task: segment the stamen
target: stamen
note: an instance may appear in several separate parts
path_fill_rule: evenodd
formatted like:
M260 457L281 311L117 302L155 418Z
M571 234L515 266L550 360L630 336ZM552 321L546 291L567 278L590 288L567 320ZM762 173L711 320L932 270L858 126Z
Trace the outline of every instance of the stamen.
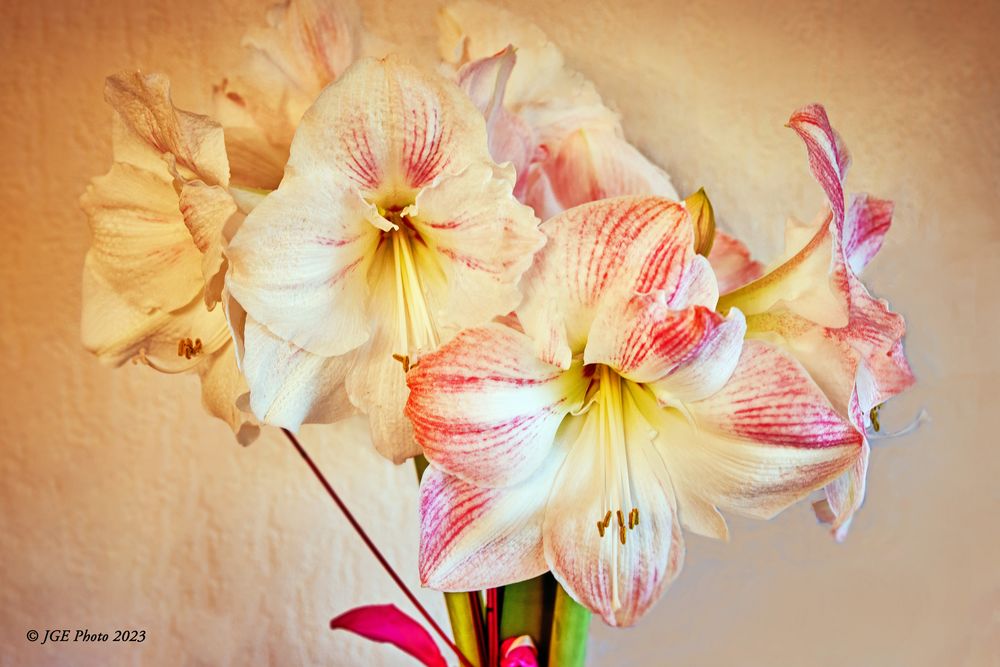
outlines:
M391 357L402 364L404 373L407 373L411 367L409 357L408 355L403 355L395 353Z
M621 545L626 545L626 530L623 524L622 526L619 527L619 535Z
M882 408L882 403L874 406L871 410L869 415L872 423L872 426L875 432L880 432L879 413L881 406Z
M633 525L638 527L639 523L639 509L637 508L633 508L631 512L632 515L634 515L634 519L632 519Z
M203 346L201 339L199 338L195 338L193 342L191 338L186 338L178 340L178 348L177 355L189 360L198 355L202 352Z
M599 534L601 538L603 538L605 533L606 527L603 521L598 520L596 523Z
M624 522L624 516L623 512L619 509L618 511L617 509L617 519L619 527L624 527L625 523Z
M603 524L606 529L609 526L612 514L613 513L609 510L608 510L603 520Z

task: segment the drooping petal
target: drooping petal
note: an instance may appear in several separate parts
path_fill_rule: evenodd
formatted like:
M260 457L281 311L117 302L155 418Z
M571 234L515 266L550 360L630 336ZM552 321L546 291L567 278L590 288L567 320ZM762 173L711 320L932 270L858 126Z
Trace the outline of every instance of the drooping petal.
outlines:
M511 45L492 56L472 61L464 65L457 73L457 81L486 119L490 153L494 160L500 164L509 162L514 166L517 177L515 192L519 193L524 186L529 165L535 157L538 140L534 131L520 116L508 110L504 105L504 98L508 80L516 61L515 50Z
M390 643L414 658L427 667L446 667L447 663L428 631L419 623L398 609L394 604L358 607L342 614L329 621L331 629L341 629L349 631L376 642Z
M762 276L764 272L764 266L760 262L753 260L749 249L738 239L717 229L711 251L708 257L716 276L720 293L724 295L737 289Z
M491 324L476 329L466 330L436 352L426 356L406 375L411 394L405 412L413 423L415 436L430 461L450 473L475 484L489 487L513 484L528 477L548 455L558 428L566 414L580 406L587 383L578 366L566 371L537 359L532 341L526 335L499 324Z
M850 157L842 140L830 125L825 109L821 105L813 104L804 107L793 113L788 122L788 127L792 128L802 139L806 145L811 171L825 192L833 212L835 226L838 232L842 229L845 216L845 197L843 187L843 182L850 163Z
M342 385L352 360L350 356L326 357L314 354L278 337L248 315L244 328L244 355L242 361L242 369L250 390L250 408L262 422L297 431L302 424L308 422L329 423L347 417L353 410Z
M534 208L543 220L573 206L606 198L627 195L655 195L677 200L678 196L666 173L650 161L622 137L618 128L600 125L595 127L581 128L569 134L557 145L552 148L554 154L542 162L543 180L537 182L529 191L526 202Z
M687 526L695 531L719 536L720 528L705 511L715 507L766 519L838 476L858 459L863 439L850 423L840 417L800 365L777 350L758 341L747 341L736 369L725 388L704 400L685 404L686 415L674 410L658 410L649 395L637 395L637 401L657 432L657 444L669 470L676 491L682 520L686 520L687 509L697 520Z
M182 180L201 180L211 185L228 186L229 170L222 127L208 117L176 109L171 101L169 81L164 75L144 75L139 72L126 72L107 78L104 97L115 110L120 124L116 124L115 141L115 160L150 169L150 158L162 160L177 173Z
M594 410L574 421L586 420L553 485L544 523L545 556L553 574L571 596L613 626L628 626L637 621L661 595L680 570L684 548L667 471L650 441L650 426L631 404L625 411L625 440L630 460L631 495L633 506L640 509L640 523L630 530L613 526L602 537L595 525L606 514L601 491L605 481L605 458L599 447L599 421ZM621 543L619 531L626 533L625 544Z
M158 173L123 163L116 163L106 175L95 178L81 199L81 204L89 219L92 236L90 267L112 289L116 290L124 300L140 309L168 311L182 307L200 294L203 284L201 254L193 242L178 207L178 197L162 164Z
M448 474L433 466L427 469L421 483L420 502L421 539L419 561L421 583L437 590L452 591L482 590L538 576L547 570L542 543L542 522L549 491L565 452L555 451L526 479L511 486L492 488L474 485Z
M171 373L194 369L207 356L217 351L230 339L223 310L208 311L201 298L196 296L187 304L173 311L155 308L138 307L123 296L117 285L110 284L96 268L92 251L85 261L83 276L83 302L81 332L83 345L105 363L120 365L130 360L147 364L158 370ZM179 351L179 342L187 339L201 344L198 354L186 355Z
M212 415L226 422L232 429L240 445L248 445L258 437L261 428L253 415L243 411L238 405L248 393L247 383L237 365L232 343L228 343L198 366L198 370L202 385L202 400L204 408Z
M687 401L698 400L719 390L729 378L740 355L746 326L742 314L734 308L727 318L703 306L692 306L683 310L671 310L660 293L636 294L628 300L608 300L602 307L594 323L584 354L584 362L606 364L628 379L640 383L653 383L675 399Z
M437 299L440 309L434 316L439 325L458 329L483 323L496 315L513 311L522 299L518 283L521 275L530 267L534 253L545 243L545 236L537 228L538 222L530 208L521 204L512 196L513 174L488 164L471 165L459 175L445 178L420 193L410 220L432 251L445 277L443 293Z
M689 305L688 291L700 294L698 300L709 299L701 305L714 306L715 282L707 266L700 267L693 249L693 232L686 212L679 203L656 197L622 197L582 205L569 210L543 223L541 229L550 240L525 278L525 300L518 309L518 315L527 333L541 344L543 358L565 367L574 352L582 352L599 303L606 294L664 291L667 302L679 307Z

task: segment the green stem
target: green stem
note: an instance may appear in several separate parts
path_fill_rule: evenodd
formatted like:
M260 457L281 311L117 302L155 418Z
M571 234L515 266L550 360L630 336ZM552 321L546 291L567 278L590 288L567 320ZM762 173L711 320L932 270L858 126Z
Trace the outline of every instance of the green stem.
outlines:
M544 611L546 607L545 583L546 575L504 586L500 633L501 640L526 635L531 637L539 651L539 655L545 655L548 637L544 636Z
M555 607L549 656L549 667L583 667L585 663L587 637L590 620L590 612L571 598L562 587L558 586L556 594Z
M473 608L473 595L464 592L456 593L449 593L444 593L446 605L452 628L455 643L471 664L475 667L482 667L480 639L476 619L480 618L481 610Z

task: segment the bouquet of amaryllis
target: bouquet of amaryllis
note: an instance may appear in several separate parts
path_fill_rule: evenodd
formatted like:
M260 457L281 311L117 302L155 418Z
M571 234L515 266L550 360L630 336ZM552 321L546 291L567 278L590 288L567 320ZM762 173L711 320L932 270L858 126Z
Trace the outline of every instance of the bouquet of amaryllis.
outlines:
M804 106L789 117L823 193L813 223L789 222L786 254L768 268L752 258L744 243L718 229L705 192L679 197L666 173L625 140L619 117L539 29L485 3L461 2L439 13L441 67L425 70L394 54L392 45L364 32L358 11L344 0L288 0L244 40L250 54L240 71L215 87L215 111L205 116L175 108L164 75L129 72L109 77L104 95L114 111L114 164L82 196L94 237L84 270L83 342L102 360L141 363L165 373L198 372L207 410L230 424L239 443L252 442L262 425L280 426L369 547L425 617L420 623L389 604L350 610L331 625L395 644L425 665L582 665L590 614L613 626L633 625L659 599L682 567L685 531L726 540L726 512L766 519L814 493L816 515L842 540L864 497L869 444L879 430L878 407L914 382L902 349L905 322L865 288L859 275L881 246L892 219L892 202L843 190L849 155L821 105ZM366 416L375 448L396 464L413 458L420 476L420 581L446 594L452 635L438 627L392 570L293 434L305 423L330 424L359 413Z

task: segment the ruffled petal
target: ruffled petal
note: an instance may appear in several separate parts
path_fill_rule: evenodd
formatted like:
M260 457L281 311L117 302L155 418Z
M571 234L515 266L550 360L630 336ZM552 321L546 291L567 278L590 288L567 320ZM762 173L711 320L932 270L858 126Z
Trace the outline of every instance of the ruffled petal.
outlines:
M749 249L738 239L717 229L715 233L714 241L708 259L716 276L720 294L727 294L755 280L764 274L764 266L760 262L753 260Z
M724 389L704 400L685 404L685 415L676 410L658 410L651 396L638 396L643 412L657 430L657 444L669 470L677 494L682 521L689 507L695 519L690 529L719 537L719 528L705 510L716 507L766 519L840 475L857 460L863 443L861 435L837 413L799 364L772 347L756 341L747 341L736 369Z
M580 406L588 383L578 366L566 371L537 359L532 341L523 334L500 324L491 324L476 329L466 330L436 352L426 356L406 375L411 394L405 410L413 424L416 439L431 462L450 473L475 484L489 487L513 484L528 477L548 455L558 428L566 414Z
M160 371L174 373L193 369L208 355L215 353L230 339L223 310L208 311L200 297L194 297L191 302L173 311L155 308L138 307L126 299L116 285L110 285L96 268L92 251L85 261L83 276L83 302L81 332L83 346L105 363L120 365L130 360L136 363L144 363ZM180 345L184 340L190 340L193 346L200 344L197 354L185 354Z
M685 210L679 203L656 197L623 197L577 206L543 223L541 229L550 240L525 278L525 299L517 312L526 332L540 342L543 359L565 366L572 355L583 351L598 305L607 294L625 294L663 290L668 303L678 307L689 305L689 292L693 290L700 300L717 296L710 270L695 260L692 229ZM712 308L715 303L702 303Z
M522 299L518 283L522 274L530 267L534 253L545 243L545 235L537 228L538 222L530 208L519 203L512 195L513 175L488 164L471 165L459 175L445 178L419 193L410 221L432 251L445 277L444 293L437 298L440 309L434 316L437 324L458 329L483 323L498 315L513 311Z
M581 128L565 136L559 144L553 147L552 155L542 162L545 183L537 182L529 192L526 202L534 208L543 220L573 206L606 198L627 195L655 195L677 200L678 196L666 173L650 161L621 136L620 130L612 126L601 125L591 128Z
M565 453L552 452L533 475L517 484L499 488L478 487L431 466L425 473L420 488L420 515L421 535L419 569L421 584L438 590L451 591L482 590L532 578L547 571L542 542L542 525L546 502L554 478Z
M117 112L114 145L116 162L125 162L149 169L156 161L164 161L181 180L201 180L211 185L228 186L229 170L222 126L208 117L176 109L171 101L169 80L160 74L144 75L138 72L126 72L107 78L105 89L105 99Z
M202 254L202 272L204 284L204 301L209 308L214 307L221 299L227 267L223 255L222 246L224 239L223 233L227 223L233 215L237 213L237 205L228 191L220 186L210 186L200 181L192 181L183 185L179 195L179 208L196 247Z
M545 557L554 575L572 597L613 626L627 626L636 622L662 594L681 569L684 548L668 474L650 441L651 427L638 413L633 403L628 403L625 412L625 439L630 460L631 495L633 506L640 509L639 524L630 530L612 524L602 536L595 525L605 514L601 491L605 480L604 458L598 448L599 420L594 409L585 417L573 421L586 421L553 485L544 524ZM626 534L625 544L621 544L620 531Z
M296 431L306 422L331 423L350 415L353 410L344 388L344 379L353 360L351 356L327 357L314 354L276 336L260 323L248 315L244 328L244 352L242 367L250 392L250 409L263 422Z
M801 137L806 146L811 171L825 192L833 212L835 225L838 232L842 229L845 216L845 197L843 187L843 182L850 163L850 157L842 140L830 125L825 109L821 105L813 104L804 107L793 113L787 125Z
M891 227L894 205L891 201L874 198L864 194L853 197L845 219L842 242L845 258L851 271L858 276L881 248L885 237Z
M718 391L727 381L739 357L746 327L742 314L734 309L727 318L703 306L695 306L682 310L671 310L660 293L636 294L627 300L611 299L601 308L593 327L584 354L584 362L606 364L628 379L640 383L656 383L674 397L684 400L697 400Z
M232 343L228 343L198 367L202 388L202 403L206 410L214 416L226 422L231 427L238 442L242 445L248 445L258 437L260 430L259 424L252 414L243 411L237 404L244 402L249 390L245 379L237 366L235 353Z
M170 311L190 303L203 290L202 255L192 241L178 207L178 197L162 164L158 173L124 163L116 163L107 174L94 179L81 199L81 205L89 219L92 236L90 267L108 286L121 294L122 298L139 309Z
M514 167L517 178L515 193L520 193L526 181L528 168L536 155L538 140L534 131L520 116L508 110L503 104L507 83L517 58L513 47L509 46L496 54L469 62L457 72L457 82L483 114L486 122L491 157L499 164L510 162Z

